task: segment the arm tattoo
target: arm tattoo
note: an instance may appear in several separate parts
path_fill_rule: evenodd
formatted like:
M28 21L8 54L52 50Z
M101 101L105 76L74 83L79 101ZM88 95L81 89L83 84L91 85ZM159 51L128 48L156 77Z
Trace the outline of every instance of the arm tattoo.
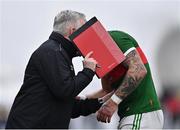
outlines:
M123 99L127 97L131 92L135 90L135 89L139 84L145 76L147 72L145 67L143 63L142 62L141 58L139 56L138 52L135 50L131 51L126 57L126 59L123 63L124 66L128 68L128 70L124 78L122 83L116 91L115 93L119 98Z

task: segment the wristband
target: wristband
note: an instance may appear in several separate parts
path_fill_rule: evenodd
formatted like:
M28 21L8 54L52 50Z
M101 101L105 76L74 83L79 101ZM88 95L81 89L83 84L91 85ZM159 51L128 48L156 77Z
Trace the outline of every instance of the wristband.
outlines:
M110 98L117 104L121 104L119 103L122 102L122 98L121 100L116 94L112 94L114 95Z

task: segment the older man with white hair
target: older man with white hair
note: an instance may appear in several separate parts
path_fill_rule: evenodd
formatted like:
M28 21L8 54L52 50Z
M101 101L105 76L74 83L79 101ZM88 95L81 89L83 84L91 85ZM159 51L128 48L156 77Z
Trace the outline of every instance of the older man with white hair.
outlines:
M92 52L88 53L83 62L83 70L76 75L75 75L73 66L72 62L72 58L78 56L78 51L68 39L69 34L70 35L86 22L85 15L81 13L67 10L61 12L55 17L54 22L53 31L48 40L41 45L32 55L26 68L23 84L19 92L16 97L10 112L8 120L5 128L60 128L67 129L71 118L75 118L81 115L85 116L95 112L99 109L103 101L107 100L111 95L107 95L100 100L96 98L94 99L78 100L76 97L92 80L95 73L97 63L92 57L91 59Z

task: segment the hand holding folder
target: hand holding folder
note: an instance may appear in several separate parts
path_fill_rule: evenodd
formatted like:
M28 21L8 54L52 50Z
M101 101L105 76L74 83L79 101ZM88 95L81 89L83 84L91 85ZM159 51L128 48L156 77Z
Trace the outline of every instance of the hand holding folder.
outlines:
M85 57L83 61L83 66L84 68L88 68L95 72L97 65L97 61L93 58L91 58L91 55L94 53L92 51L88 53Z

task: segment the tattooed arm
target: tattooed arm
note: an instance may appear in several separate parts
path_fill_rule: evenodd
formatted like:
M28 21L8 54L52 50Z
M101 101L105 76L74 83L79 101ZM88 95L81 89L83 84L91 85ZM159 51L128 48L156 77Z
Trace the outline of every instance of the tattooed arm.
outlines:
M104 103L100 109L98 110L97 115L97 120L103 122L110 122L112 116L115 111L116 111L121 100L125 99L131 92L135 90L145 76L147 72L147 71L137 51L135 50L133 50L127 55L125 60L123 63L124 66L128 68L128 70L122 82L122 83L117 90L116 90L114 95L108 101Z
M123 100L125 98L133 91L136 89L136 88L140 83L145 76L147 72L147 71L137 51L135 50L131 51L126 57L126 59L123 63L124 66L128 68L128 70L124 78L122 83L116 91L115 93L116 95L117 96Z

